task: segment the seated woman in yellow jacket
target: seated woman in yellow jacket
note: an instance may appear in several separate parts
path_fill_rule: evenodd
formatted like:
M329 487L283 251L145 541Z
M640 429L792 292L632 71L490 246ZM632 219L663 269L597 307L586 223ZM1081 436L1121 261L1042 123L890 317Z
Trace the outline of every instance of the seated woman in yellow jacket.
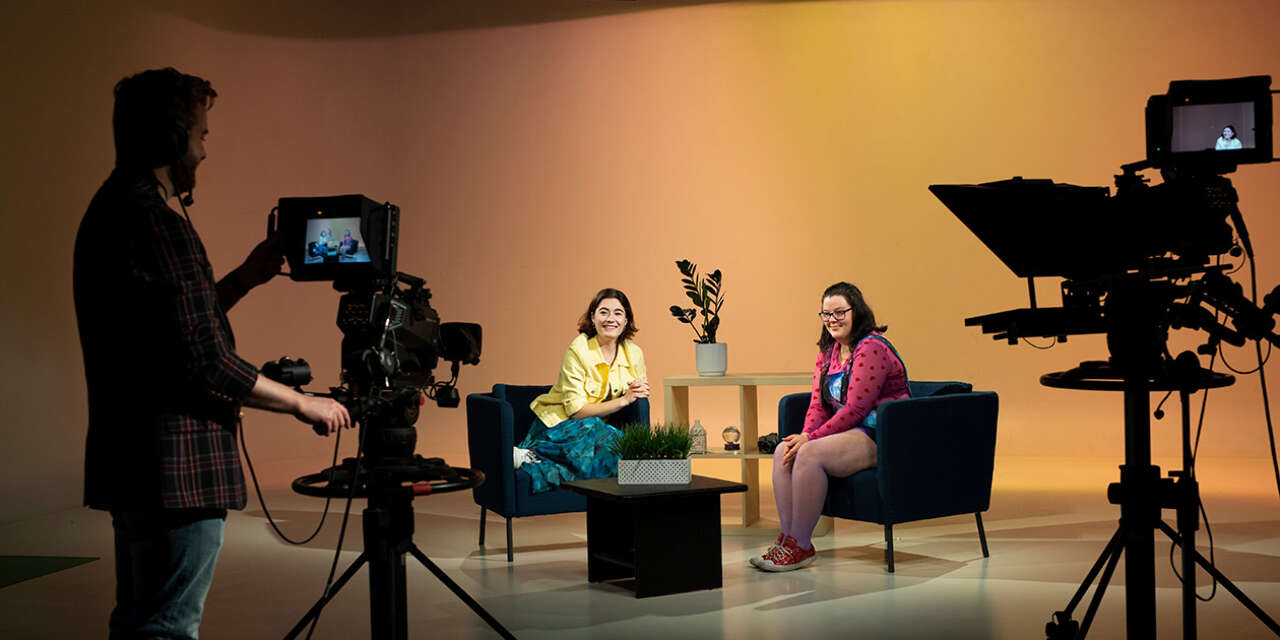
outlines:
M628 297L621 290L606 288L596 293L578 324L579 335L571 342L563 358L557 382L549 392L536 398L530 406L536 417L527 437L518 447L516 457L523 460L519 467L530 474L534 493L552 490L563 481L616 476L618 456L609 451L609 446L621 433L604 420L624 426L633 412L626 410L639 399L649 397L650 391L642 349L630 339L638 331Z

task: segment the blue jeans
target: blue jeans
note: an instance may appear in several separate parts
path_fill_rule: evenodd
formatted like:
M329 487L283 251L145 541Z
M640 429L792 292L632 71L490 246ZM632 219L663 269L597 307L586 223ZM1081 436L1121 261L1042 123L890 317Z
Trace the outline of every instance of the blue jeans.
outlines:
M216 562L224 537L226 511L220 510L159 510L140 512L112 511L116 562L116 604L109 621L111 639L160 638L197 639L205 599L210 587Z

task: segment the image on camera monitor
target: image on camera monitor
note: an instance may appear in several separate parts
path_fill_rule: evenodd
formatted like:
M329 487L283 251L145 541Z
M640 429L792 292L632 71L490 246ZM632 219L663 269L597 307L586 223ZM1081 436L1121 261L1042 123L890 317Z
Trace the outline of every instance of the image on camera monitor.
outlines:
M360 217L308 219L306 224L304 264L335 263L370 263L369 251L360 232Z

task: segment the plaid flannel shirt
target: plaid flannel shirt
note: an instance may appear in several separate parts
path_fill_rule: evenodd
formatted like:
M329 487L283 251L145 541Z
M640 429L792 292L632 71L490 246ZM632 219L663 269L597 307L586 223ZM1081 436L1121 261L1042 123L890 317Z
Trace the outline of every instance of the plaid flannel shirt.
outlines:
M239 408L256 381L257 370L235 354L233 337L205 250L193 227L163 202L150 175L126 176L117 170L97 192L80 226L75 245L74 290L88 392L89 418L85 468L85 503L91 507L118 510L169 508L243 509L246 501L245 484L236 445Z

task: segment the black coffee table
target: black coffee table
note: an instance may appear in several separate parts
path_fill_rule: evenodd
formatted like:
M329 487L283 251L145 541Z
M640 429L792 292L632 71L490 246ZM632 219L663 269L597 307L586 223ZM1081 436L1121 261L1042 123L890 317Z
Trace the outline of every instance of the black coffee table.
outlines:
M695 475L689 485L618 485L616 477L566 482L561 486L587 496L588 578L590 582L633 578L636 598L722 587L721 552L720 494L747 491L744 484Z

